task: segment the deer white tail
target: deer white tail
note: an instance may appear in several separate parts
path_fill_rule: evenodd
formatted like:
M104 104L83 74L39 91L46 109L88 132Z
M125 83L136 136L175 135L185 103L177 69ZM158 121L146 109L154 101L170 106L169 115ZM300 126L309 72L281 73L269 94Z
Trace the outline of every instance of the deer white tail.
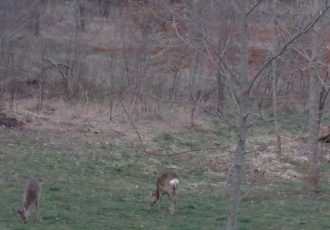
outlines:
M171 185L176 187L180 182L177 178L173 178L175 179L170 180L170 183Z

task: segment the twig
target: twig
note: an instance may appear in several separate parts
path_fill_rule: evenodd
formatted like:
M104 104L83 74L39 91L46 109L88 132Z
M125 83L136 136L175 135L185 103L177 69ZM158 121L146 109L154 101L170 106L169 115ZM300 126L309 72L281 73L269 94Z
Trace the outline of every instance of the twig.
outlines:
M121 97L119 97L119 101L121 105L124 112L128 118L137 135L142 146L144 151L146 151L146 149L138 130L136 126L128 113L121 99Z
M276 54L269 58L257 72L254 76L252 80L250 82L247 88L247 92L250 92L255 82L259 77L263 71L264 69L276 59L284 53L290 45L303 35L310 31L314 26L326 13L329 10L330 6L327 6L325 10L321 12L319 16L318 16L312 21L304 27L304 29L293 36Z
M197 152L208 150L220 150L231 153L235 153L232 151L227 149L223 149L216 147L210 147L208 148L204 148L188 150L179 152L173 152L165 154L161 154L156 152L150 153L150 155L161 156L171 156L184 154L188 153ZM165 150L166 152L168 151L166 150Z
M216 147L207 147L209 148L204 148L188 150L179 152L173 152L165 154L160 154L156 152L150 153L150 155L163 156L170 156L184 154L189 153L202 151L209 150L219 150L230 153L234 154L236 152L224 148ZM245 151L244 155L255 152L261 150L261 151L265 149L260 147L249 151ZM166 148L165 151L167 152Z
M260 4L264 1L262 0L258 0L248 12L247 13L248 18L252 12L253 14L254 11L258 6Z

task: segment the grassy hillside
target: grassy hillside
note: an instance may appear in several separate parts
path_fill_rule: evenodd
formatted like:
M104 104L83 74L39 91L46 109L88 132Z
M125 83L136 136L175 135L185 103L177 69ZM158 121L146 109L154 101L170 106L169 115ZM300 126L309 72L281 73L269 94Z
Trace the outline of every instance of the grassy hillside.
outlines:
M221 150L210 150L191 152L167 157L139 152L134 139L124 138L112 129L105 128L101 134L96 134L81 127L68 129L35 129L29 128L21 130L0 129L0 203L2 207L0 214L0 230L38 229L42 230L63 229L176 229L181 230L222 229L226 220L227 197L226 192L226 174L230 168L231 154ZM273 144L265 137L267 133L260 128L248 145L261 149L248 155L248 180L244 187L246 193L242 201L239 223L241 229L330 229L330 186L329 182L330 164L324 160L322 170L321 191L315 195L303 191L301 177L305 170L300 161L293 157L292 146L284 146L285 158L282 163L275 163L268 148ZM228 143L228 148L232 147L230 141L230 130L217 124L219 130L199 131L188 129L172 132L164 132L154 135L149 144L155 147L168 147L180 149L190 149L203 148L213 142ZM148 197L155 187L156 173L167 167L176 167L182 182L179 187L177 212L173 217L168 212L169 202L167 198L163 198L160 210L148 206ZM33 212L29 224L25 225L20 222L16 210L21 203L25 180L30 177L37 177L44 180L40 205L43 222L37 223ZM264 173L253 180L252 169L257 168ZM261 159L261 165L254 159Z

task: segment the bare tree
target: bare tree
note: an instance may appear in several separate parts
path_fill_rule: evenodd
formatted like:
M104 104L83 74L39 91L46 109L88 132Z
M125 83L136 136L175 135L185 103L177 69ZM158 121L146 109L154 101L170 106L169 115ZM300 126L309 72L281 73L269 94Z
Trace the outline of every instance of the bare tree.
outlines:
M309 96L309 123L308 148L307 152L309 161L308 168L308 175L306 179L305 186L308 189L313 190L317 190L319 186L320 170L319 153L318 142L318 135L320 127L320 120L321 116L320 105L321 87L321 83L319 79L320 73L320 65L316 62L323 55L320 55L322 44L321 40L322 36L320 35L321 31L319 24L314 27L314 32L312 36L312 54L310 66L311 66L310 70L309 85L310 83ZM322 12L327 5L327 0L314 0L314 10L313 15L315 16Z
M250 94L264 75L264 71L268 69L274 61L278 59L293 43L309 31L319 20L326 13L326 8L322 11L309 22L300 25L296 32L287 35L281 46L274 50L258 68L251 73L249 63L249 27L251 18L261 4L266 4L266 1L258 1L234 0L225 2L233 8L239 21L232 21L232 25L238 25L237 30L239 33L239 39L232 39L232 48L239 47L239 50L236 56L230 56L224 52L220 55L214 56L213 44L212 40L207 35L207 24L203 23L202 17L188 18L197 25L196 27L199 31L199 37L190 36L180 32L176 27L175 21L173 24L176 30L178 38L197 51L207 56L211 62L220 64L222 72L226 78L228 83L228 88L231 95L231 99L236 108L235 113L237 131L236 146L233 164L231 172L229 199L228 216L226 230L237 229L237 219L239 210L240 200L242 196L241 185L244 180L245 172L245 160L247 133L248 127L251 127L248 120L254 117L263 118L262 114L257 114L253 109L254 101ZM198 1L193 5L189 7L205 7L205 5L198 5ZM202 50L200 45L195 41L202 41L204 45ZM199 12L203 10L194 9L193 12ZM221 7L225 7L222 1ZM219 61L215 61L217 57Z
M43 0L38 0L33 8L31 12L31 26L33 33L35 36L39 36L40 34L40 24L41 16L43 12L45 7L46 7L47 1Z
M276 84L278 76L277 65L277 60L272 61L272 71L271 69L272 75L272 88L273 108L274 130L276 137L276 151L278 160L281 160L282 153L281 141L281 137L279 132L278 115L278 108L277 103L278 105L277 94L277 89ZM276 33L276 1L272 1L271 5L272 15L272 21L273 25L272 32L272 45L271 56L275 55L277 49L278 43Z
M76 22L76 28L84 32L86 31L87 15L87 4L85 0L76 0L76 8L75 12Z
M113 5L113 0L98 0L99 8L100 8L100 12L102 16L108 18L110 14L110 9Z

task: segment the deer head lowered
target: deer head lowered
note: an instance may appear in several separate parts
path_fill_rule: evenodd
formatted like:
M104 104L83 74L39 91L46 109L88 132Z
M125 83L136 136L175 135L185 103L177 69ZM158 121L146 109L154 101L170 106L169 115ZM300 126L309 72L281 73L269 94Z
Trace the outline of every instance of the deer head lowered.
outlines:
M22 205L17 211L24 223L26 224L32 208L33 208L34 205L36 209L36 215L39 222L41 221L41 218L39 213L38 204L39 199L41 190L41 186L39 181L34 179L29 179L26 184L25 189L23 200L23 204Z

